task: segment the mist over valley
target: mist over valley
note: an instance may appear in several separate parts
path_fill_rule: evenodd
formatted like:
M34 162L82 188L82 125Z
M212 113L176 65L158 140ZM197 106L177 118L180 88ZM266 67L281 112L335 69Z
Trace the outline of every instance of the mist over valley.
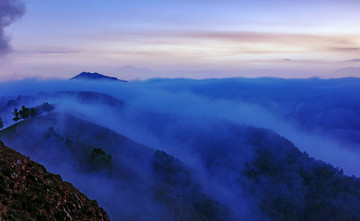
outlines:
M70 182L90 197L96 199L113 220L238 220L242 219L267 220L295 219L300 220L330 219L340 220L344 217L357 218L360 204L358 190L360 184L356 164L359 154L358 127L360 116L358 105L359 93L356 89L360 82L356 79L341 79L327 80L315 79L291 80L264 78L255 79L236 78L232 79L191 80L187 79L154 79L146 81L121 82L109 80L26 80L1 84L2 99L0 109L5 128L0 133L0 139L7 145L45 166L50 172L60 174L64 180ZM14 108L24 117L15 119ZM34 116L24 114L28 109L34 111Z

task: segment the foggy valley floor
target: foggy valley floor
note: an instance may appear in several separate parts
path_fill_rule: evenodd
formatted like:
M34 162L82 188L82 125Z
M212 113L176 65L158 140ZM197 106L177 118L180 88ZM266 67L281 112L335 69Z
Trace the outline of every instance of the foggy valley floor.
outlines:
M0 116L5 127L0 133L0 141L45 166L50 172L58 174L92 199L96 199L113 220L357 220L360 215L360 185L358 164L360 157L360 80L356 78L330 79L286 79L267 78L249 79L243 78L198 80L184 79L153 79L146 81L132 81L100 80L97 75L95 80L25 80L0 84Z

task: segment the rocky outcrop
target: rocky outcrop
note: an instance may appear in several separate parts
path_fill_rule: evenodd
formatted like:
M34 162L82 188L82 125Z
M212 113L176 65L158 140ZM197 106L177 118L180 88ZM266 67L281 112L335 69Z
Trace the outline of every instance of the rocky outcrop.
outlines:
M71 184L63 181L59 175L51 174L41 165L33 161L21 154L6 146L0 141L0 220L104 220L102 221L110 220L107 214L102 208L98 206L97 201L88 199L87 196L82 193Z

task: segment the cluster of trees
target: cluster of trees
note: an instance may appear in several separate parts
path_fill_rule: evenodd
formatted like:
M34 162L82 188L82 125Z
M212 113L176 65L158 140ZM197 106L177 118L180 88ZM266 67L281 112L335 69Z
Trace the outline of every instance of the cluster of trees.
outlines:
M193 178L188 168L181 161L161 150L156 150L153 156L152 168L155 176L155 181L158 183L153 187L155 200L167 206L167 210L171 211L175 214L178 214L179 220L234 220L230 213L226 207L203 192L200 186Z
M90 162L93 168L103 174L110 174L112 170L113 165L112 160L112 156L106 152L106 151L101 148L93 148L91 155Z
M257 201L259 208L273 220L359 220L360 214L360 178L345 176L342 170L324 162L316 160L301 152L291 143L278 136L271 136L264 134L255 137L250 141L254 146L254 159L246 164L243 174L250 180L250 185L246 187L248 192L250 192L258 197Z
M55 109L54 105L53 105L46 102L36 107L30 108L28 108L24 106L22 106L21 110L19 110L16 108L15 108L13 113L14 117L13 120L16 121L20 120L21 119L28 119L36 116L42 113L50 112L54 110Z
M35 108L27 108L24 106L22 106L22 109L18 111L18 110L19 109L15 108L13 113L14 117L13 120L16 121L20 120L21 119L28 119L28 118L36 116L36 112Z

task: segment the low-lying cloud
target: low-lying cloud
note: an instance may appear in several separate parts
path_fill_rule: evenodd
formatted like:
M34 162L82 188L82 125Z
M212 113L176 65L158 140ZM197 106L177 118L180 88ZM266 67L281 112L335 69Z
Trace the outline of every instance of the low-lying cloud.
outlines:
M233 80L227 80L212 80L195 81L179 80L159 80L131 82L126 84L111 83L56 81L44 81L28 80L12 83L2 83L0 94L14 95L44 92L51 92L69 90L83 91L90 90L108 94L128 104L130 109L125 108L124 117L127 110L128 122L122 117L118 117L118 110L81 104L72 102L71 107L65 102L59 105L65 108L84 110L78 115L94 121L98 124L125 135L137 141L153 147L160 146L162 141L153 136L152 132L135 123L131 123L129 119L136 119L145 111L177 116L184 118L188 117L198 119L222 119L242 125L248 125L272 130L294 142L300 149L319 159L340 167L348 174L360 175L360 173L354 169L353 164L359 157L359 144L356 137L356 128L345 121L348 115L353 114L352 119L359 121L358 111L351 106L345 106L343 110L336 107L342 103L346 105L355 101L351 96L358 96L358 93L354 93L356 82L349 84L348 92L344 90L345 80L339 80L338 84L323 80L333 89L327 90L321 89L321 84L312 92L321 94L327 91L329 98L313 101L311 97L311 92L306 92L306 84L310 85L322 80L297 80L289 80L289 86L285 86L287 80L279 80L263 79L253 80L239 79L238 87L243 87L243 90L239 90ZM290 93L281 95L270 88L279 86L284 92L279 91L279 93ZM343 131L348 136L343 136L336 132L337 127L342 127ZM143 133L139 133L140 128L144 129ZM343 91L339 96L336 91ZM327 115L333 119L326 119ZM228 90L224 90L227 84ZM255 85L253 89L248 88ZM271 81L275 85L270 85Z
M259 216L259 220L265 220L255 205L256 198L249 197L239 184L240 180L247 179L240 173L245 167L245 163L254 156L244 137L255 128L264 128L280 135L292 142L302 151L306 151L310 156L344 169L344 174L360 176L360 172L355 166L360 159L360 142L357 138L360 115L357 101L360 97L358 80L345 79L325 80L315 79L299 80L265 79L211 79L207 80L165 79L157 79L124 83L112 82L52 81L27 80L0 84L0 94L3 98L0 104L1 116L4 120L6 126L13 124L11 112L15 106L6 101L13 99L20 101L19 105L34 106L46 101L55 104L57 112L66 113L109 129L151 148L163 150L181 160L191 172L203 191L214 199L226 205L238 219L244 218L249 220ZM114 217L128 218L137 213L139 201L147 202L142 204L143 214L150 214L159 219L164 209L152 199L152 193L147 184L137 186L137 190L133 193L127 181L118 181L97 176L96 174L84 175L73 170L77 165L75 160L68 156L65 162L58 153L67 154L58 147L50 150L30 151L25 154L33 154L32 158L42 163L52 172L59 173L78 188L92 198L98 199L101 205ZM115 146L109 147L104 146L113 156L116 165L131 165L131 162L121 160L121 153ZM68 91L91 91L106 94L97 98L90 94L78 97ZM141 162L135 161L132 165L132 169L142 171L145 177L151 175L151 168L138 168L134 165ZM278 143L280 151L283 143L276 141L267 143L272 152L276 152ZM207 160L214 160L214 164L206 165ZM51 141L45 148L51 148ZM127 208L124 212L117 208ZM55 133L60 131L55 127ZM94 128L88 128L89 133ZM98 186L104 187L98 191ZM19 98L18 95L27 95ZM140 194L143 198L138 200Z

